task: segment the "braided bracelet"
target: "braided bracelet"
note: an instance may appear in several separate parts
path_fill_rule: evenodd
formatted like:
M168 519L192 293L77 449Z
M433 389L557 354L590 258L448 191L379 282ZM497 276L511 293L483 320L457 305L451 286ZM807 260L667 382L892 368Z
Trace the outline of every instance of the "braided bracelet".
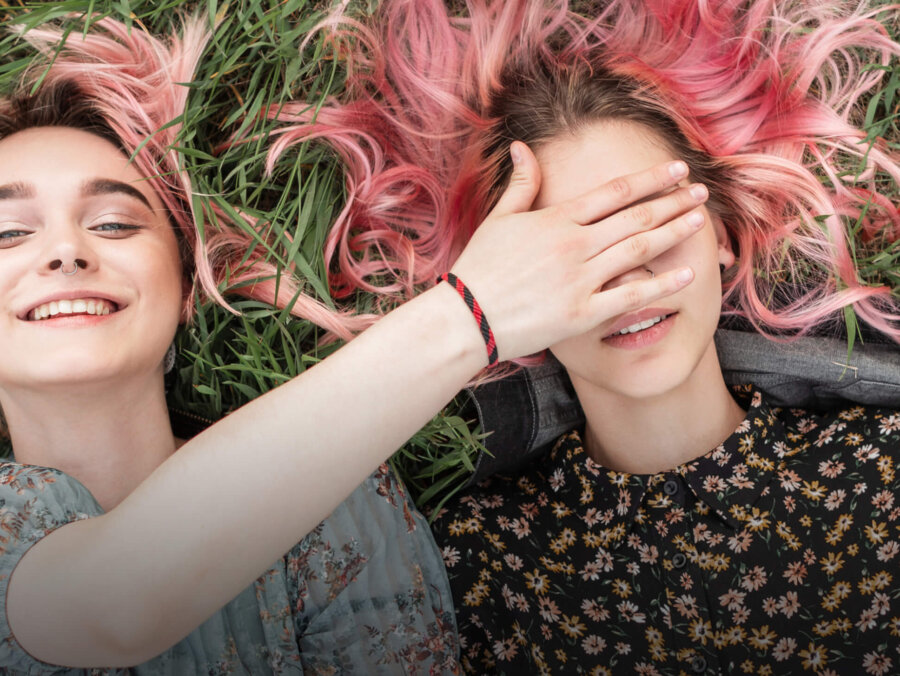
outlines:
M448 272L443 274L438 278L437 283L444 281L448 282L459 293L474 316L477 322L486 346L489 362L487 367L493 367L499 362L498 352L494 336L487 320L478 303L471 292L459 278L452 273Z

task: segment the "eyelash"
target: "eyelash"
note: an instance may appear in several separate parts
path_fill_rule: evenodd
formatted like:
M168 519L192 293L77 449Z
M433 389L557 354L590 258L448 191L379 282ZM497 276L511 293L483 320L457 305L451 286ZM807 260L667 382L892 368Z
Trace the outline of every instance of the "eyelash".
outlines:
M29 234L29 231L11 229L11 230L4 231L0 232L0 239L10 239L23 236Z
M143 229L143 226L116 222L108 222L91 227L90 230L108 238L126 238L132 236L135 232ZM26 237L32 234L32 231L20 229L8 229L10 230L0 231L0 248L9 248L14 246Z
M13 247L20 242L23 238L28 236L32 232L19 229L8 229L10 230L0 231L0 249Z
M91 231L116 235L127 236L131 234L135 231L141 230L142 226L124 223L114 222L110 222L106 223L102 223L91 228Z

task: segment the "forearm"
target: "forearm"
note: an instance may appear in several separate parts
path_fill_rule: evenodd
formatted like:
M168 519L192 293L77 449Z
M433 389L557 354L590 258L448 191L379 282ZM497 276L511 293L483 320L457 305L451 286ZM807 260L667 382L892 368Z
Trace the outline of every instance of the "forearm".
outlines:
M365 476L442 407L487 362L484 346L471 315L452 289L443 284L395 311L340 351L300 377L239 410L186 445L108 515L62 528L34 546L14 576L7 602L11 623L24 647L42 660L78 666L125 664L148 659L183 637L254 579L340 503ZM67 560L65 578L58 575L60 560ZM260 528L260 511L273 516ZM28 598L17 596L16 589L29 589ZM264 501L265 510L247 507ZM38 637L53 637L43 644Z

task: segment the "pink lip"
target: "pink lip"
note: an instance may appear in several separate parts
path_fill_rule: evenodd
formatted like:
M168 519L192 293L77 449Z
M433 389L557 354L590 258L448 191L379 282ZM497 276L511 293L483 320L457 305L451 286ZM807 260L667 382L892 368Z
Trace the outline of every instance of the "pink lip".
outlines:
M36 321L30 321L27 323L31 326L51 328L74 328L92 326L111 320L116 317L117 312L112 312L106 315L72 314L61 314Z
M635 333L610 335L603 339L604 343L615 348L636 350L650 346L662 340L672 327L678 313L670 315L653 326ZM650 314L647 318L651 318L665 313ZM642 320L633 320L631 324Z
M604 339L612 336L627 327L639 322L659 316L663 316L675 314L675 310L663 308L646 308L639 311L622 316L604 335Z
M42 298L34 302L23 312L17 315L19 319L27 321L30 314L34 309L44 304L55 301L64 300L86 299L93 298L102 299L113 303L116 307L116 311L122 310L126 305L122 302L106 293L95 291L80 289L61 291ZM108 316L116 313L112 312Z

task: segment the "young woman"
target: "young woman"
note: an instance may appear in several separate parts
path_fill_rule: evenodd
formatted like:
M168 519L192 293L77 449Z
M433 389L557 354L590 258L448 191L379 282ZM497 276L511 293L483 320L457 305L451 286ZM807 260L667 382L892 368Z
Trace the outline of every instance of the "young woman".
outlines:
M510 186L453 267L490 321L491 352L467 302L450 284L441 284L390 314L324 362L183 444L172 435L163 394L164 357L196 286L215 298L226 271L263 299L271 288L245 282L274 272L233 245L234 258L223 260L213 232L202 247L190 213L190 184L175 153L179 115L206 38L200 22L188 22L182 37L167 44L108 20L70 36L59 53L60 32L32 31L25 36L53 59L39 63L33 78L0 104L0 310L0 398L16 460L0 464L0 600L0 664L4 673L69 673L130 667L137 673L451 673L457 671L457 644L445 573L422 518L405 510L406 496L385 469L365 477L491 360L526 355L677 292L693 280L689 266L600 292L609 281L698 233L685 218L700 202L676 187L688 170L683 161L664 162L545 210L529 211L539 182L535 160L521 143L510 148L517 167ZM293 309L333 329L340 326L309 298ZM635 197L652 198L653 222L635 219L627 206Z
M566 368L585 413L586 424L563 435L552 452L514 476L495 476L453 503L433 524L450 573L466 668L470 673L892 673L900 663L895 649L900 625L896 577L899 413L851 406L820 416L770 407L761 391L726 389L713 340L723 303L766 330L802 333L847 308L896 340L898 304L888 287L862 284L849 246L847 220L863 234L857 241L896 242L900 218L887 193L900 179L896 146L864 143L855 105L880 76L877 68L861 69L861 62L886 65L900 50L867 9L802 2L691 2L614 0L586 18L569 12L565 3L469 1L466 18L452 17L439 2L385 2L371 22L338 30L353 70L350 101L322 110L316 120L287 130L284 142L323 136L345 156L353 201L335 227L331 250L342 271L335 284L373 288L366 275L402 271L382 293L402 293L450 263L511 175L504 148L513 139L532 147L543 179L532 208L554 208L593 187L676 158L686 160L692 172L666 195L696 195L699 234L605 283L605 291L691 266L696 281L669 297L615 317L549 348ZM633 217L650 222L656 211L643 195L631 195ZM378 269L364 253L370 242L389 259Z

